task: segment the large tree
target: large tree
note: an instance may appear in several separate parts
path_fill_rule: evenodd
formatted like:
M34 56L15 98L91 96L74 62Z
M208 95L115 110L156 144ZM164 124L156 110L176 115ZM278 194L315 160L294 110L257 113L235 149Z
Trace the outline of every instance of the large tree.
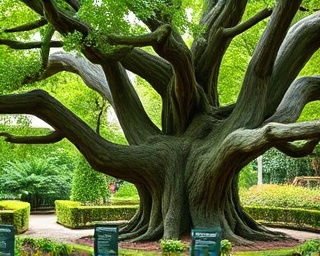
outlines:
M110 102L116 113L129 145L118 145L105 139L65 106L45 91L39 89L24 93L1 95L0 100L0 114L33 114L47 122L55 129L53 133L37 137L21 137L3 133L9 143L51 143L66 138L77 147L95 170L135 184L140 195L140 207L138 213L121 232L124 239L149 240L164 238L177 238L194 227L221 227L225 237L235 242L271 238L271 234L243 211L239 201L237 186L238 174L244 166L273 146L291 156L305 156L311 152L320 139L320 121L295 122L306 104L320 97L320 76L297 77L300 71L320 46L320 13L307 8L301 0L280 0L260 11L247 20L242 20L248 4L256 1L234 0L183 1L179 0L136 1L22 0L18 3L28 6L35 14L25 18L28 23L5 29L0 43L15 49L41 49L42 63L39 72L26 80L30 82L47 78L61 71L67 71L79 74L86 84ZM224 56L233 39L267 18L265 27L248 64L238 98L234 104L222 106L219 101L219 70ZM161 128L155 125L145 111L127 71L131 72L147 81L162 99ZM19 32L42 30L42 41L25 41ZM50 47L76 48L80 54L60 53L49 54ZM182 35L189 31L196 31L191 47L185 42ZM201 7L198 26L185 26ZM296 22L298 11L308 11L304 18ZM5 14L10 17L19 8L12 8ZM294 144L303 139L304 144ZM0 5L5 5L9 1L2 1ZM184 18L185 9L190 10Z

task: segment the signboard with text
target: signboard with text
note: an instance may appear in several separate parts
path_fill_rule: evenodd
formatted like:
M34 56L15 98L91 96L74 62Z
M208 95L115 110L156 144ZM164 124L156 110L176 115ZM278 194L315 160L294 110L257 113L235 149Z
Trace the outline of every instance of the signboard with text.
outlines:
M192 234L191 232L192 240L192 241L190 249L190 255L193 256L218 256L220 255L221 245L221 228L215 228L211 229L203 228L199 228L195 229L192 229Z
M100 225L95 227L94 236L95 240L94 241L94 248L95 256L114 256L118 255L118 228L117 226L109 225Z
M0 256L14 256L15 238L15 229L13 225L0 224Z

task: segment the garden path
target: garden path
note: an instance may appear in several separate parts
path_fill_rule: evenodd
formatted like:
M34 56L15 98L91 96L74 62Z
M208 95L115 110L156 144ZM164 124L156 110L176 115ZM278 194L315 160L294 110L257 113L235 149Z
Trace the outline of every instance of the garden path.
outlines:
M57 223L57 219L55 214L51 214L37 215L32 214L30 217L29 230L19 236L28 236L38 238L47 238L53 240L60 241L58 242L72 243L76 244L78 239L88 236L93 236L94 232L94 228L84 229L70 229L63 226ZM315 233L295 230L279 228L269 228L272 230L282 232L302 242L309 239L320 239L320 233ZM276 245L271 243L271 244L266 245L266 248L273 247ZM239 247L238 250L246 250L249 248L243 248Z
M76 240L82 237L89 236L94 234L94 228L84 229L73 229L67 228L57 223L57 219L55 214L31 214L29 222L29 230L24 233L20 236L27 236L39 238L49 238L57 241L71 243L76 243Z

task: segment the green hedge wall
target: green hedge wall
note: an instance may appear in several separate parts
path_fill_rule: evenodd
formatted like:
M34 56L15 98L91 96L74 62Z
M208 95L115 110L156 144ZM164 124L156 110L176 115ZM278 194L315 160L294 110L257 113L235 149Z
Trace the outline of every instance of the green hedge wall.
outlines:
M303 228L320 229L320 211L316 210L309 210L294 208L269 207L253 206L245 206L244 209L252 218L260 222L264 222L271 223L276 225L278 222L279 226L289 226L297 228Z
M0 201L0 223L5 224L13 225L18 233L22 233L28 230L29 224L30 208L30 204L26 202L19 201L13 200L7 200L3 201Z
M132 218L137 211L138 207L137 205L122 205L100 206L82 206L80 202L71 201L65 200L56 200L55 203L55 209L57 217L57 222L67 227L72 228L81 228L85 227L92 226L96 223L101 222L111 221L128 220Z

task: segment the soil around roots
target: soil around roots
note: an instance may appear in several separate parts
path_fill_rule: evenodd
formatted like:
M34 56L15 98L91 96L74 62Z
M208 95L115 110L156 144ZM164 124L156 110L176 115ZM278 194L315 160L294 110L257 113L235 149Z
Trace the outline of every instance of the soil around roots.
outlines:
M292 238L293 239L288 239L281 241L255 241L250 245L246 246L240 245L232 245L232 251L234 252L255 251L259 251L272 250L284 248L289 248L297 246L301 244L306 240L302 240L304 239L299 240ZM159 242L136 242L124 241L119 243L119 248L125 249L140 250L152 251L156 251L160 252L161 251ZM80 244L89 246L94 247L94 239L91 235L86 237L83 237L75 241ZM190 245L191 241L191 236L186 236L182 238L181 237L181 241L188 246Z

